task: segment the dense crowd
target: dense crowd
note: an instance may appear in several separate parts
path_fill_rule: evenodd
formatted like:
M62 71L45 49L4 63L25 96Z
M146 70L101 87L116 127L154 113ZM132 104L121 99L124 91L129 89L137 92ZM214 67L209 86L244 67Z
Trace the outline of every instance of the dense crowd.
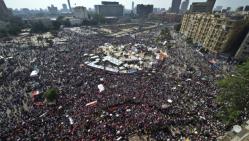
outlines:
M0 87L0 139L5 140L107 140L128 140L129 136L134 134L143 135L148 135L156 140L182 140L188 138L192 140L214 140L224 132L225 126L217 119L216 114L219 107L215 101L217 90L214 82L222 71L218 70L212 70L207 60L195 51L188 48L179 47L168 49L169 58L155 65L152 69L144 70L134 74L116 74L88 67L83 63L87 59L83 54L90 53L99 46L105 43L119 44L136 43L142 43L150 46L154 46L153 39L153 34L138 34L136 39L126 36L118 38L98 35L91 35L85 36L68 31L61 31L57 37L65 38L69 41L63 45L54 45L48 48L38 48L32 47L22 48L7 46L0 46L0 55L4 57L5 61L1 62ZM34 90L46 91L49 88L57 88L59 91L59 97L55 105L49 106L45 105L41 106L35 106L31 99L30 92ZM38 77L30 78L30 73L35 69L39 70ZM86 106L86 104L93 101L98 101L94 106ZM100 92L98 88L99 83L104 86L104 91ZM67 51L60 50L67 47Z

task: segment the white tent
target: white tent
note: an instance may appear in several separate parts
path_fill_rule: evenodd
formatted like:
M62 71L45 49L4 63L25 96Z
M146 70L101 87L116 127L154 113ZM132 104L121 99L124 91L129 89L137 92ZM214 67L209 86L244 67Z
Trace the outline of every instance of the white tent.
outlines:
M98 87L100 93L104 91L105 89L103 85L104 84L99 84Z
M34 77L38 76L39 71L35 70L31 72L30 77Z

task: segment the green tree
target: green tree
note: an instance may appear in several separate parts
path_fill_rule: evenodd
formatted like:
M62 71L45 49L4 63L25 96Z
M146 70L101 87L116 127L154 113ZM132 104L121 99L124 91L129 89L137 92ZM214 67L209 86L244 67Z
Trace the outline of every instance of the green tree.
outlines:
M193 40L191 38L187 38L186 41L188 44L193 44Z
M106 21L103 15L99 14L93 14L92 16L93 20L92 18L93 22L93 23L102 24L106 22Z
M55 30L58 30L62 24L63 25L66 27L70 27L71 25L70 20L69 19L65 19L65 17L63 16L59 16L53 24Z
M161 30L163 31L160 32L160 36L161 40L166 40L164 39L168 40L172 40L172 37L170 33L170 31L167 27Z
M237 22L234 23L234 27L237 27L232 29L231 30L227 36L227 41L225 45L223 45L227 47L225 48L224 52L230 52L234 54L235 54L243 41L249 31L249 19L247 18L248 19Z
M51 88L47 90L44 94L44 96L48 102L52 102L55 101L58 96L58 90L54 88Z
M0 37L5 37L9 35L16 35L20 33L22 28L25 26L21 18L13 16L8 16L10 17L6 17L3 21L5 23L7 23L2 27L0 27L1 28L0 31Z
M219 115L226 124L230 124L234 122L239 121L239 117L243 115L244 116L248 116L249 110L249 59L248 61L238 66L237 67L234 74L230 74L228 75L223 79L217 82L220 89L220 93L217 97L218 102L222 105Z
M32 23L31 28L31 32L34 33L41 33L48 32L49 29L41 22L43 21L40 21Z
M178 32L179 32L181 28L181 24L178 24L174 26L174 29Z

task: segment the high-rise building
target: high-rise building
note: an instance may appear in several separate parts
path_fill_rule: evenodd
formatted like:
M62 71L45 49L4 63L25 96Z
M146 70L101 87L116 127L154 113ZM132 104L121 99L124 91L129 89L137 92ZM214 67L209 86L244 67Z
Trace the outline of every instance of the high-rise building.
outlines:
M72 11L70 0L68 0L68 6L71 13Z
M207 12L207 3L205 2L194 2L196 3L192 3L192 5L190 7L190 12L195 13L202 13Z
M6 6L4 1L2 0L0 0L0 20L11 15L11 13Z
M141 17L146 17L150 14L153 13L153 5L148 5L138 4L137 7L137 15Z
M181 4L181 0L172 0L171 12L175 13L179 13L180 6Z
M67 4L62 4L62 12L68 12L68 9Z
M216 0L207 0L207 12L212 12L215 4Z
M182 2L181 7L181 12L185 13L187 11L189 4L189 0L186 0Z
M191 7L190 8L190 12L198 13L207 12L211 13L213 10L213 8L215 4L216 0L207 0L207 2L196 2L192 3Z
M132 5L132 10L134 13L135 6L134 8L135 5L133 0Z
M52 5L48 7L48 11L52 14L57 14L58 12L58 8L53 5Z
M119 4L119 2L114 2L102 1L102 5L95 5L95 9L96 13L102 15L106 17L119 17L123 16L124 8L124 6Z

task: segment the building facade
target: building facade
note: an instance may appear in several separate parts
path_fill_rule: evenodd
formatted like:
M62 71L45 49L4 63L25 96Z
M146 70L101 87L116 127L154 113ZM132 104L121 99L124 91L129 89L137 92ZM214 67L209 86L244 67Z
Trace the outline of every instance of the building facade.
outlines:
M86 7L80 6L76 6L78 7L73 8L73 13L74 17L80 19L84 20L88 19L88 15Z
M194 2L196 3L192 3L190 7L190 12L193 13L202 13L207 12L207 6L206 2Z
M179 13L181 2L181 0L172 0L171 12L174 13Z
M231 35L236 28L236 24L240 22L241 22L242 19L235 20L225 16L226 15L220 14L211 14L203 13L195 14L191 13L193 14L185 14L183 17L182 21L182 25L180 31L185 37L192 39L193 43L197 43L208 49L213 52L217 53L226 51L231 47L227 45L233 40Z
M102 1L102 5L95 5L95 9L96 13L104 16L105 17L119 17L123 16L124 10L124 6L119 4L118 2L112 2Z
M196 2L192 3L192 5L190 7L190 12L195 13L204 13L204 12L208 13L212 13L216 0L207 0L207 2Z
M50 14L57 14L58 12L58 8L53 5L52 5L48 7L48 10Z
M137 15L140 17L146 17L150 14L153 13L153 5L146 5L140 4L138 5L137 6Z
M62 11L67 12L68 10L67 4L62 4Z

